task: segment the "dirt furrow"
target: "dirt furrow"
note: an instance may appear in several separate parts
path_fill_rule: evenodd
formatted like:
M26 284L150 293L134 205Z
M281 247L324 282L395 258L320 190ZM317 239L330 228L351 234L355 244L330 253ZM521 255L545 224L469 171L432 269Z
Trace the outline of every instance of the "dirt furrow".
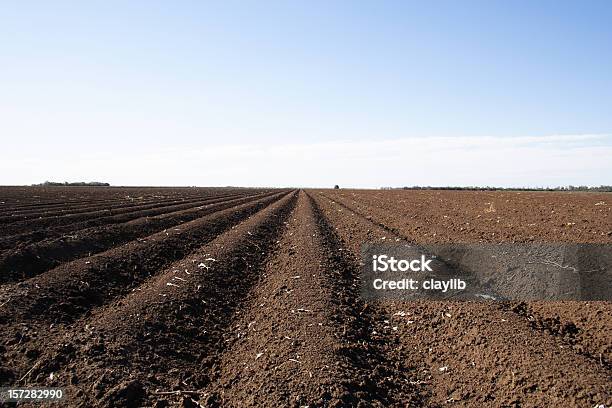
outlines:
M606 203L610 194L600 193L565 193L481 192L399 191L319 190L318 192L346 203L366 214L374 216L387 225L395 224L405 232L418 236L421 243L464 242L554 242L579 243L612 243L612 207Z
M122 198L112 198L106 199L92 201L88 200L70 202L62 203L58 203L42 207L9 208L0 208L1 219L11 217L11 218L15 217L33 215L42 215L48 213L67 211L81 209L79 208L98 206L111 205L124 203L125 204L134 204L133 200ZM141 200L145 202L149 200Z
M551 335L564 347L570 347L573 351L590 359L594 364L605 368L612 374L612 330L610 326L612 319L612 312L609 302L585 302L577 301L555 302L540 301L538 302L523 302L511 305L510 309L527 320L529 325L535 330Z
M187 198L179 197L148 197L136 200L123 197L92 201L86 201L62 204L57 204L51 207L28 209L11 209L13 210L0 209L2 216L0 219L9 218L19 220L19 217L43 217L61 215L82 210L87 211L91 211L97 208L108 208L109 209L157 203L161 203L173 201L185 201Z
M244 297L254 283L269 253L274 247L285 222L296 202L296 194L292 193L257 213L181 260L173 264L120 300L96 310L93 314L78 321L64 332L57 332L56 337L38 344L43 350L32 362L33 368L25 377L23 383L66 387L73 406L150 406L157 400L165 400L183 397L186 405L193 399L206 399L202 389L209 383L211 374L215 369L215 350L223 345L223 333L227 330Z
M74 235L75 232L88 228L130 221L142 217L153 216L196 207L203 205L210 204L240 197L254 196L256 195L230 195L191 201L185 201L179 204L148 205L123 214L106 216L89 219L84 221L49 227L50 228L39 229L23 228L28 232L22 232L17 234L0 237L0 250L5 250L11 248L21 247L45 239L50 239L56 237L62 237L66 235Z
M295 210L273 256L268 262L257 284L241 307L216 354L220 363L213 382L206 390L209 404L213 402L222 406L356 406L360 404L387 404L401 395L389 391L388 367L397 367L382 356L377 343L370 334L376 325L367 306L358 303L352 290L353 276L349 267L336 257L334 248L327 230L313 209L311 200L302 192Z
M94 205L98 203L123 200L134 203L146 200L186 199L195 199L207 197L212 197L218 194L222 194L227 193L228 189L200 188L190 191L192 189L168 188L156 188L152 189L142 188L136 188L132 190L139 195L136 196L129 194L132 189L126 188L95 190L98 192L93 195L84 195L80 196L69 188L54 187L51 191L58 191L62 198L37 201L32 195L36 190L36 188L24 188L24 199L10 200L9 196L18 192L6 189L1 192L5 195L0 200L0 212L8 211L35 210L44 210L48 208L58 208L86 203Z
M0 215L14 217L28 215L42 215L46 214L53 215L52 213L56 212L59 214L71 211L99 207L107 208L118 205L140 205L159 202L187 200L190 198L185 196L172 195L162 196L153 195L139 198L125 197L109 197L97 200L84 200L59 203L43 207L25 208L0 208ZM206 198L202 196L199 198Z
M149 217L142 217L129 222L85 229L57 239L50 239L35 243L25 247L4 252L0 258L0 283L12 282L30 278L59 265L79 258L97 253L135 239L144 239L148 235L177 226L184 223L201 217L255 199L251 197L247 197L211 204L201 205L195 208Z
M0 325L3 329L0 335L0 343L9 349L13 349L37 333L37 326L71 322L94 307L99 306L132 290L147 278L171 263L186 256L192 251L261 209L278 200L287 193L278 194L217 212L182 225L180 228L176 228L149 236L146 240L132 242L90 257L64 264L43 274L19 283L3 285L0 290Z
M124 214L132 214L142 210L152 209L165 206L164 203L154 203L141 206L123 208L119 208L114 210L101 210L92 212L73 214L68 214L63 216L26 220L5 225L0 228L1 235L6 236L10 234L18 234L25 231L38 230L60 226L64 226L86 221L89 222L99 219L103 219ZM208 200L204 198L195 202Z
M71 208L74 206L91 205L89 206L124 201L128 203L139 202L150 199L155 199L155 197L149 197L136 200L124 197L110 197L112 198L91 199L73 200L57 201L46 203L39 203L25 204L10 206L0 206L0 212L4 214L11 213L25 213L37 211L42 212L66 208Z
M136 203L124 200L115 200L92 205L87 205L67 207L49 211L37 211L23 214L11 214L0 216L0 224L9 225L13 223L31 220L44 220L54 218L60 218L65 216L83 214L83 213L90 214L100 211L108 213L113 213L114 211L129 210L140 206L153 205L161 205L172 202L177 200L170 199L166 200L151 199Z
M426 362L432 379L425 379L432 391L431 404L459 403L470 406L507 406L511 405L540 406L559 403L564 406L593 406L597 404L610 404L612 397L609 387L612 379L608 370L562 346L549 336L536 333L524 319L512 312L504 309L505 305L489 302L437 302L431 301L409 302L379 302L395 318L392 323L404 349L410 351L413 356ZM390 231L318 194L316 200L350 250L358 257L361 243L394 238Z
M612 309L609 303L603 302L591 302L599 308L598 313L586 313L584 303L574 304L570 302L525 302L506 309L528 320L535 333L552 335L556 341L560 341L565 346L586 357L601 366L610 369L609 363L612 359L612 345L610 341L612 330ZM405 226L405 221L399 220L391 214L380 208L374 208L366 204L356 202L350 205L345 198L318 192L324 197L360 217L365 219L390 233L414 243L423 243L422 237L411 228ZM447 232L444 236L448 239L454 236ZM431 238L424 241L431 242Z

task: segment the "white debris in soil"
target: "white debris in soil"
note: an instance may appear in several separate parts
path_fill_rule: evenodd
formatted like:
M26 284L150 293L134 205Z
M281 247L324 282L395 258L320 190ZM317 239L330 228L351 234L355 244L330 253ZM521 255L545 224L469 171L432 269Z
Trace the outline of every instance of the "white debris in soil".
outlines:
M489 300L495 300L497 299L493 296L485 294L476 294L476 296Z

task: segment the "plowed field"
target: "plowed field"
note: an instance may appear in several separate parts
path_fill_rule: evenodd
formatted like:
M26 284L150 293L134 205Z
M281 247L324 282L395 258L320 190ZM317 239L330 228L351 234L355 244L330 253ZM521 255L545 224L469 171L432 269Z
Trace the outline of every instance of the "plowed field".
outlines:
M360 295L360 251L362 243L401 240L421 245L454 242L510 243L547 242L612 244L612 196L608 194L576 193L244 189L219 188L2 188L0 194L0 386L57 387L66 391L62 405L80 407L163 406L357 406L549 406L588 407L612 405L612 303L603 301L482 301L365 301Z

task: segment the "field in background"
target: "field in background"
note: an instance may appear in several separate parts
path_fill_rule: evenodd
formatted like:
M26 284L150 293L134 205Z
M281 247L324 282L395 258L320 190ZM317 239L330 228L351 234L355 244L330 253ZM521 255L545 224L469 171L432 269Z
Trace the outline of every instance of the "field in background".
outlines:
M164 406L164 402L208 406L382 406L462 405L485 406L592 406L612 403L612 305L608 302L462 302L438 301L365 303L359 296L359 257L361 243L405 240L419 244L455 242L537 242L612 243L612 196L606 193L361 190L293 190L212 188L1 187L0 196L0 385L56 386L66 388L70 406Z

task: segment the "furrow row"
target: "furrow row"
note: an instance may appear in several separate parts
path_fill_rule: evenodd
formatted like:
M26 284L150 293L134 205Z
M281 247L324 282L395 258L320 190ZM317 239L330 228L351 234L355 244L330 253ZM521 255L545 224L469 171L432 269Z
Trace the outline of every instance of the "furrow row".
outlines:
M138 218L154 216L192 208L241 197L238 195L230 195L221 197L205 199L205 200L190 201L180 204L152 206L122 214L89 219L84 221L54 226L42 229L30 229L26 232L7 236L0 238L0 250L5 250L11 248L23 247L32 243L46 239L59 238L68 235L74 235L79 231L88 228L120 223L130 221Z
M89 203L93 204L111 201L124 200L131 202L147 200L163 200L171 198L194 199L209 197L230 192L236 192L255 189L217 188L138 187L116 187L94 188L56 187L47 188L33 187L4 187L1 192L0 205L0 212L5 211L52 208L70 205L78 205L82 203Z
M178 199L175 197L166 199L148 199L135 201L123 199L121 200L110 200L105 202L101 202L93 204L80 204L69 206L60 207L56 209L42 211L38 210L17 212L13 212L3 211L0 217L0 224L6 224L35 219L57 218L62 216L94 212L100 210L111 213L115 210L129 209L149 205L163 205L178 204L186 202L186 199Z
M560 345L551 337L537 332L521 317L505 308L503 304L484 302L419 301L401 303L389 301L379 303L390 315L403 349L409 350L413 359L422 361L430 377L422 380L431 390L431 404L458 402L465 404L486 404L505 405L522 404L538 406L553 403L591 406L611 398L609 390L610 373L604 368ZM405 238L391 235L391 230L379 227L377 223L353 212L318 193L316 200L348 248L357 257L360 252L359 245L364 242L383 242L388 238Z
M591 360L595 363L609 370L612 357L612 346L610 342L610 334L612 330L612 312L609 305L605 302L590 302L589 309L594 308L598 310L594 313L585 312L586 305L581 302L523 302L506 308L527 320L537 334L549 334L564 347L569 348ZM349 203L349 199L335 195L326 194L319 191L320 195L335 203L343 209L369 221L387 232L414 243L422 243L422 237L415 230L405 227L405 223L383 209L359 202ZM453 235L446 233L447 239ZM432 247L425 243L424 247Z
M173 205L171 202L167 203L160 203L156 202L150 204L140 205L132 207L124 207L111 210L99 210L82 213L70 214L54 217L30 219L4 225L1 227L2 236L7 236L11 234L17 234L34 230L38 230L68 225L80 222L90 222L100 218L104 220L114 216L125 214L131 214L140 211ZM177 205L185 205L191 202L202 202L213 199L217 199L225 197L231 197L231 195L214 198L207 198L195 201L191 201L174 204Z
M53 386L70 384L67 391L73 398L74 406L141 406L159 399L165 399L169 390L193 398L193 390L200 390L208 384L215 365L213 348L222 345L222 336L243 298L257 279L258 272L272 250L288 216L295 204L296 194L292 193L279 200L269 200L232 228L219 233L214 239L181 260L168 266L128 295L106 306L98 308L44 343L44 349L32 362L32 368L23 379L23 383Z
M255 198L248 197L221 201L217 203L200 205L192 209L176 211L152 217L141 217L128 222L90 228L73 232L73 235L52 239L47 239L27 246L4 252L0 258L0 283L23 280L32 277L61 264L86 256L90 256L129 241L140 239L146 240L146 236L171 228L180 228L180 225L211 213L253 200Z
M30 339L45 337L48 331L59 332L84 314L134 290L144 281L172 263L187 256L196 249L287 194L279 192L273 196L263 198L220 211L184 224L180 230L173 229L150 236L146 241L135 241L90 257L64 264L41 275L16 284L4 285L0 290L0 342L6 355L4 361L19 361L19 356L27 356ZM9 382L10 373L5 375L3 383Z

